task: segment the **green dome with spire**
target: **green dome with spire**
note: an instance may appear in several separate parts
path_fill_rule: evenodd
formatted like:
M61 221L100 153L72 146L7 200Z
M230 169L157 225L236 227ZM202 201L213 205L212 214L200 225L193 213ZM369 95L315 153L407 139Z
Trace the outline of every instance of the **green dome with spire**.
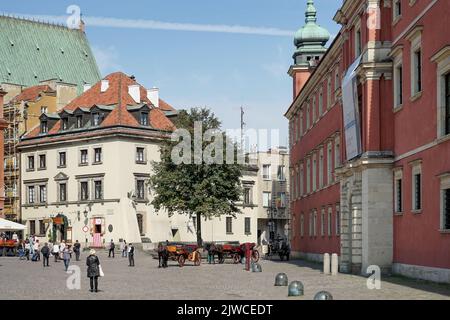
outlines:
M297 49L294 55L294 60L295 58L297 62L301 62L298 56L309 54L323 54L326 50L325 46L330 38L330 34L325 28L321 27L317 24L317 11L314 5L314 0L307 0L307 8L305 14L306 17L305 22L306 24L295 33L294 42Z
M317 11L314 5L314 0L308 0L307 5L307 9L305 13L306 19L305 18L306 25L301 28L295 33L294 42L295 46L298 47L302 45L303 43L308 42L320 43L324 46L330 38L330 33L324 28L320 27L317 23Z

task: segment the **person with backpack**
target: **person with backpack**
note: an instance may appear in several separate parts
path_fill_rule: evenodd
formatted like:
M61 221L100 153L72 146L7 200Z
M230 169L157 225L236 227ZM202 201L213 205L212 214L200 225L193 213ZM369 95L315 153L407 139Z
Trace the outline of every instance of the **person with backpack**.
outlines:
M80 261L80 253L81 245L77 239L76 242L75 242L73 251L74 251L76 257L76 261Z
M109 253L108 257L111 258L111 254L112 254L112 258L116 257L115 256L114 249L115 251L115 245L113 241L113 240L112 238L109 246Z
M41 251L43 258L43 267L49 267L49 263L50 249L47 242L46 244L45 242L43 249L42 247Z

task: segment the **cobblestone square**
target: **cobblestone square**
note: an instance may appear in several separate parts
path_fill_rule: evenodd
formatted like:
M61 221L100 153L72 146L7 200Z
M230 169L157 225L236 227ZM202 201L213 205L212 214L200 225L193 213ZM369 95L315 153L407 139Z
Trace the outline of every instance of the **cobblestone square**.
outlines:
M355 300L404 299L408 300L425 299L450 299L450 286L422 282L396 277L383 277L380 290L368 290L365 277L342 274L335 276L326 276L321 273L319 265L301 261L282 262L261 260L262 273L254 273L243 271L243 265L235 265L228 262L223 265L210 265L204 262L199 268L189 264L180 269L176 262L170 261L168 269L158 269L158 261L145 253L138 251L135 258L136 268L128 267L128 260L117 255L114 259L108 258L105 252L97 253L106 277L99 278L99 293L90 293L85 264L86 254L82 254L80 263L72 260L71 264L79 266L81 270L81 290L67 290L66 281L70 275L65 273L63 261L56 263L51 259L49 268L43 268L42 262L33 262L11 257L0 257L1 290L0 299L4 300L29 299L61 299L70 300L93 299L116 299L120 300L135 299L169 299L242 300L246 299L267 300L311 300L317 291L325 290L330 291L336 300L346 299ZM286 272L290 281L299 280L303 282L305 289L305 296L300 298L287 298L287 287L274 287L275 275L280 272Z

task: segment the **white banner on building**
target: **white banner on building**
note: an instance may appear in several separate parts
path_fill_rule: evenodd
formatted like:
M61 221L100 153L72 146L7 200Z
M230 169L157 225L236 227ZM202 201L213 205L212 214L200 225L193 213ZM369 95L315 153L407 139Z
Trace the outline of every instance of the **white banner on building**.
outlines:
M348 69L342 83L343 116L345 141L346 145L346 155L347 160L350 160L361 154L361 140L358 104L357 84L356 71L361 61L361 57L360 55Z

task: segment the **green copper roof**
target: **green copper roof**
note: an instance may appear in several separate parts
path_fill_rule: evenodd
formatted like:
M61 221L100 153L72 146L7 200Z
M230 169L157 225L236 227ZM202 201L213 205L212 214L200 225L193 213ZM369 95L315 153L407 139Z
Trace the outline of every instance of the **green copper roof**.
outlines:
M304 47L303 50L308 51L316 51L316 49L322 47L322 50L330 37L330 35L328 31L317 24L317 11L314 5L314 0L307 0L307 8L305 14L306 17L305 22L306 24L295 33L294 43L297 48ZM310 50L308 50L308 46L311 46Z
M63 82L77 84L79 93L83 92L83 85L87 83L94 84L102 78L86 37L85 33L78 29L71 29L58 25L38 22L5 16L0 16L0 83L9 83L27 86L33 86L44 80L56 79Z

